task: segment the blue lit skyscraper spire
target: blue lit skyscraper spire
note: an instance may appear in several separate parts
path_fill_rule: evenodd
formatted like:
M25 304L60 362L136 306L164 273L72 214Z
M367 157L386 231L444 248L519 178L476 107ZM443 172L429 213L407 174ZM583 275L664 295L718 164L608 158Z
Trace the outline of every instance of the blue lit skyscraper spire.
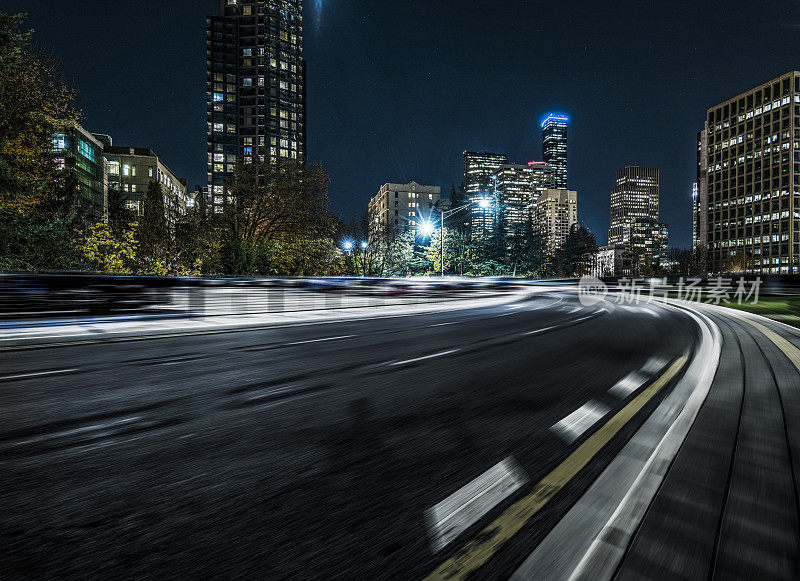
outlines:
M557 189L567 189L567 143L568 117L562 114L548 113L542 121L542 151L544 161L554 168L556 185Z

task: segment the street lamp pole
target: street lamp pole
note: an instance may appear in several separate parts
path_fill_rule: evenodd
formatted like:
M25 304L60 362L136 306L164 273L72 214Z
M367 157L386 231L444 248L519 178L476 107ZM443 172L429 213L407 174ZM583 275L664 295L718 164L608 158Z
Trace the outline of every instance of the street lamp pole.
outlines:
M444 278L444 237L445 233L444 216L444 211L442 208L441 213L441 219L440 226L441 224L440 241L440 259L441 263L440 276Z
M444 277L444 240L445 230L444 221L446 217L449 217L467 208L476 203L481 207L484 208L488 207L489 203L484 197L479 200L473 200L457 208L451 209L447 211L441 210L440 233L440 260L441 276Z

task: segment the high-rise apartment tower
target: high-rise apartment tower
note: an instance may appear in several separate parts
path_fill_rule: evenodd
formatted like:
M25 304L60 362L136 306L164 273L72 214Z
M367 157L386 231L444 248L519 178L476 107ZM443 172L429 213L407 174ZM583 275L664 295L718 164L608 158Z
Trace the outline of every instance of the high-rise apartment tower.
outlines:
M207 17L207 173L209 202L216 212L222 211L227 197L224 186L232 177L236 161L262 161L276 163L285 160L304 160L306 153L306 65L303 55L303 0L220 0L220 15Z

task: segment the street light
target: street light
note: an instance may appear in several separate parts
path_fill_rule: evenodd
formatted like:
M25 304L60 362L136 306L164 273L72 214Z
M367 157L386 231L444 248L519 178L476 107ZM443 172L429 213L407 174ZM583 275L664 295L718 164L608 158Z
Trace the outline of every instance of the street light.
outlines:
M435 230L435 225L429 220L423 220L420 225L420 234L426 238L432 236Z
M348 252L352 250L354 246L353 242L349 240L347 240L343 242L343 249Z
M489 209L492 205L492 200L483 196L477 200L473 200L457 208L446 211L442 210L441 214L440 253L440 260L441 276L444 276L444 222L446 218L466 209L476 203L481 209Z
M366 250L367 249L369 245L367 241L362 241L361 244L361 248L362 250Z

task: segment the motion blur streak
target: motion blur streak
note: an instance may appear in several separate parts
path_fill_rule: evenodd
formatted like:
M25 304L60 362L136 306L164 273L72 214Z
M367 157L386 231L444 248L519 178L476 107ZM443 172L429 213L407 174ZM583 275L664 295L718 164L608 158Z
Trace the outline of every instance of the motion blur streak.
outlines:
M612 295L586 306L569 284L536 285L402 281L383 286L361 281L203 283L199 297L178 289L153 303L147 290L126 288L124 312L66 314L48 300L42 313L3 323L0 388L0 506L0 566L7 578L231 578L379 580L402 579L530 579L524 565L544 546L562 567L555 577L568 578L587 550L574 535L551 542L585 500L601 498L583 514L614 514L637 474L615 469L632 458L643 464L692 398L691 373L705 342L695 314L655 302L642 309L619 304ZM721 356L711 358L718 374L640 518L616 568L619 578L702 578L741 571L744 576L793 578L799 563L796 461L800 456L800 334L773 322L698 305L721 332ZM588 404L598 413L584 414L566 439L550 429ZM619 495L592 495L608 470L617 474ZM759 553L756 562L743 558L751 549ZM129 313L132 300L143 306Z

